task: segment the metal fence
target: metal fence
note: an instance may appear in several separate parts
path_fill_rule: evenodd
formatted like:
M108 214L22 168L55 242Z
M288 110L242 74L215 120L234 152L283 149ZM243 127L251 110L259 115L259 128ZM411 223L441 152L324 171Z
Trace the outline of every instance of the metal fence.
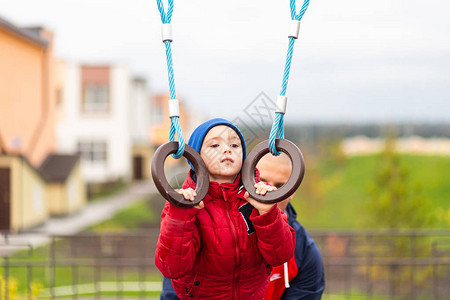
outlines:
M396 299L450 299L450 230L441 231L429 230L424 231L412 230L405 231L365 231L343 232L314 232L313 237L319 246L324 261L326 281L326 293L330 297L339 295L343 299Z
M85 298L124 298L157 299L161 288L161 276L154 264L154 254L159 230L148 230L143 233L87 234L65 236L43 236L39 234L13 235L4 232L0 241L0 299L26 299L70 297L74 299ZM312 235L320 249L325 264L326 290L322 299L448 299L450 295L450 230L440 231L411 231L359 231L347 232L325 231L311 231Z

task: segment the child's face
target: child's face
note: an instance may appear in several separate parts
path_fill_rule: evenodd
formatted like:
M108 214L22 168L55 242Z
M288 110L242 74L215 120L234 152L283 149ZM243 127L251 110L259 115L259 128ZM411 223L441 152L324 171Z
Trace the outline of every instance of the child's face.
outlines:
M233 182L237 175L241 169L243 155L241 141L238 135L231 127L220 125L212 128L205 137L201 149L200 154L209 172L210 181L215 181L219 183L229 182Z

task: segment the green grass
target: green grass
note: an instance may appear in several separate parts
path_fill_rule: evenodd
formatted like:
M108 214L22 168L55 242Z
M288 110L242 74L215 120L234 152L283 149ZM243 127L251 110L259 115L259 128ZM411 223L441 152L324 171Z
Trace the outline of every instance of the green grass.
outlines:
M89 192L88 193L88 200L89 202L99 200L108 197L110 197L119 193L126 189L129 185L129 182L122 180L119 181L100 184L93 184L88 187Z
M328 229L350 229L363 228L367 226L365 220L368 215L367 204L370 199L369 187L372 180L374 180L376 171L382 159L382 155L368 155L351 157L341 161L320 161L312 168L306 170L304 181L293 202L299 214L299 219L307 228ZM400 155L400 163L409 170L408 186L419 187L423 196L431 205L437 220L433 228L448 228L450 224L450 157L407 155Z
M110 219L100 223L88 229L88 231L93 232L102 232L106 231L115 232L120 232L132 230L137 230L141 228L146 227L145 225L154 223L157 219L156 213L150 208L147 201L141 200L135 204L118 212Z
M367 299L374 300L383 300L402 299L406 299L403 297L392 297L387 295L375 294L368 294L361 291L353 290L346 293L329 293L328 294L326 290L322 297L323 300L363 300ZM427 295L419 295L414 299L421 300L430 300L435 299L431 293Z
M370 295L366 294L363 292L356 291L352 291L348 293L339 294L337 293L329 293L331 294L326 293L326 289L325 292L322 296L322 299L327 300L360 300L364 299L379 300L386 300L391 299L391 298L387 296L377 295Z

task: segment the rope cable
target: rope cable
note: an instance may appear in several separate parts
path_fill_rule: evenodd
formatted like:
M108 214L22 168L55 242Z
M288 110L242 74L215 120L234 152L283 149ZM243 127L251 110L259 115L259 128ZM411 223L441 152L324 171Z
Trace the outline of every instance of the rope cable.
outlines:
M284 113L276 112L269 139L269 149L272 154L273 155L277 156L281 154L275 147L275 141L277 137L283 140L284 136ZM185 143L178 116L172 116L169 137L170 142L175 140L175 134L177 135L179 143L179 147L176 154L172 154L172 157L179 158L183 155ZM287 54L280 95L285 97L289 78L292 61L295 38L291 36L289 38L289 42ZM170 99L176 99L176 94L174 78L173 64L171 46L171 40L165 40L166 55L168 72L170 95ZM156 0L161 17L162 24L170 24L172 18L174 5L174 0L168 0L168 8L166 13L162 0ZM301 20L309 5L309 0L305 0L298 14L296 11L296 0L290 0L290 7L291 19L297 21Z
M183 155L185 147L185 142L182 130L180 124L178 116L171 116L171 122L169 136L169 141L175 141L175 133L178 138L178 149L176 153L171 155L173 158L178 159ZM170 96L170 100L176 99L176 92L174 78L173 63L171 45L171 40L166 40L164 41L166 52L166 56L168 73ZM174 5L173 0L168 0L168 8L166 14L162 0L157 0L158 8L161 16L161 20L163 24L170 24L172 19L173 9Z
M272 127L269 138L269 149L272 155L277 156L282 153L276 149L275 142L276 138L284 139L284 114L280 112L276 112L275 118ZM280 96L285 96L289 79L291 64L292 63L293 51L295 41L295 37L289 37L289 42L285 66L280 94ZM309 5L309 0L305 0L298 14L296 12L296 0L290 0L290 11L292 20L300 21L305 13Z

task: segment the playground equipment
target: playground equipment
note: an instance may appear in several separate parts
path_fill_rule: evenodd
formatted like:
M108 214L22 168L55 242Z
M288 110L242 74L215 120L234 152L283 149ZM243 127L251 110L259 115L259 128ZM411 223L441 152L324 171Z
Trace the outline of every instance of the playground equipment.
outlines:
M304 177L305 167L303 155L297 146L284 138L284 116L286 112L287 100L286 93L293 53L294 44L299 35L300 22L309 4L309 0L305 0L298 14L295 0L290 0L291 22L288 35L289 43L285 67L280 94L277 99L275 117L270 134L269 139L262 142L254 147L244 162L242 170L242 183L253 199L263 203L274 203L284 200L294 193L300 185ZM169 115L171 122L169 141L158 148L152 161L152 177L157 188L163 197L173 204L180 207L192 207L197 205L205 196L208 190L209 182L208 169L198 153L185 143L179 120L180 115L179 102L176 98L171 46L173 35L171 22L174 6L174 0L168 0L168 8L166 13L162 0L157 0L162 22L162 40L165 45L168 70L170 95L169 106ZM254 189L255 181L255 166L262 157L269 152L273 155L278 156L283 152L287 154L292 163L292 173L287 183L277 190L262 195L256 194ZM194 201L185 200L184 196L176 192L167 181L164 171L164 162L169 155L177 159L184 156L192 163L197 177L196 196ZM175 143L175 132L179 141Z

